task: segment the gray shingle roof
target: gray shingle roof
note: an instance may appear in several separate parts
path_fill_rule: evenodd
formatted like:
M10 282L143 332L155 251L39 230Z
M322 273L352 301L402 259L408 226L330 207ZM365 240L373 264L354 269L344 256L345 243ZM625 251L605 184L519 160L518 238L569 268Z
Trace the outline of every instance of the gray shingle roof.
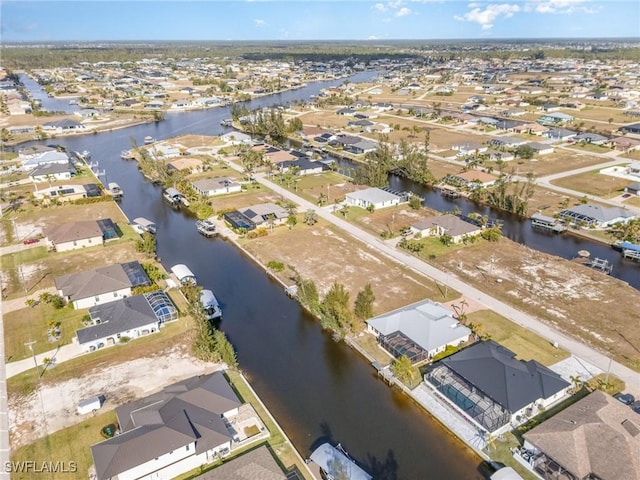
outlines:
M481 227L465 221L454 215L446 214L421 220L411 225L413 227L419 230L424 230L435 226L439 226L445 230L447 234L455 237L456 236L474 233L481 231Z
M96 220L90 220L88 221L81 221L58 225L45 229L44 233L48 240L55 244L64 243L76 240L81 240L89 238L100 237L104 234L101 229Z
M634 217L634 214L630 211L626 209L618 207L606 207L599 205L586 203L588 204L581 204L564 210L559 213L568 212L592 218L598 222L605 223L620 217L625 218Z
M91 447L97 475L99 480L111 478L136 466L196 441L196 454L223 444L232 438L222 418L222 414L242 405L224 377L223 372L217 372L212 374L191 378L166 387L163 391L116 408L119 425L123 433Z
M345 194L349 198L360 200L373 204L396 200L400 198L399 196L393 193L377 188L373 187Z
M286 477L266 446L263 446L251 451L199 476L197 480L285 480Z
M137 286L145 283L149 283L149 279L145 276L146 282L142 282L131 279L122 264L116 264L93 270L56 277L54 281L56 288L61 291L63 296L68 297L73 301L115 291L129 287ZM138 264L138 262L130 262L126 265L134 264Z
M568 387L569 383L564 380L557 374L534 360L526 361L515 360L515 354L492 340L477 343L453 355L442 360L443 364L480 390L494 401L511 412L516 412L540 398L547 398Z

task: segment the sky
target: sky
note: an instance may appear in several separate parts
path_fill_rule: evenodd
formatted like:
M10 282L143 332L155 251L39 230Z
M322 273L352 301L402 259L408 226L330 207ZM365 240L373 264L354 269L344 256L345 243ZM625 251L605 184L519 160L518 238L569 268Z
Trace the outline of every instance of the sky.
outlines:
M182 1L142 0L138 1L112 0L60 1L0 0L0 34L2 43L17 42L163 40L223 40L230 41L253 40L339 40L557 38L585 38L640 37L640 0L394 0L388 1L366 0L204 0Z

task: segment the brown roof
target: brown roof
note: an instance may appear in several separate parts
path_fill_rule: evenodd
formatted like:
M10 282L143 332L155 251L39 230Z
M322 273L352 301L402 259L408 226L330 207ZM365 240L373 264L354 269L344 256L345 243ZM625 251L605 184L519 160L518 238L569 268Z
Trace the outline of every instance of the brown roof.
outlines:
M303 126L302 132L307 136L317 136L322 134L326 132L326 130L322 128L313 126Z
M262 446L252 451L251 451L199 476L197 480L285 480L286 478L281 469L266 446Z
M275 152L265 154L265 158L269 160L273 163L278 163L286 161L296 160L297 157L288 152L284 150L279 150Z
M591 474L602 480L640 480L640 416L627 406L601 391L595 391L589 395L523 435L525 439L578 478L584 478Z
M44 234L50 242L57 244L80 240L97 237L102 237L103 233L96 220L88 220L86 221L82 221L53 226L44 230Z
M200 167L203 163L201 159L190 157L183 157L172 161L166 164L176 170L189 169L196 168Z

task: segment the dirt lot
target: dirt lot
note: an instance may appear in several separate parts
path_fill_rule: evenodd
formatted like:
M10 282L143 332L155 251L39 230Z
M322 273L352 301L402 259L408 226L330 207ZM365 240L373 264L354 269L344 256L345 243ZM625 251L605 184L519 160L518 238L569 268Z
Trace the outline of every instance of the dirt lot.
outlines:
M597 170L576 175L561 178L552 182L555 185L571 189L588 194L605 198L612 198L624 193L624 188L629 184L629 180L608 175L600 174Z
M563 209L564 202L569 198L569 205L576 205L580 203L580 199L576 197L571 197L540 186L536 186L533 197L529 200L527 214L531 215L535 213L542 213L549 216L552 216L559 211Z
M636 370L640 370L640 331L637 327L638 312L640 308L640 292L613 278L566 260L539 252L502 238L498 245L487 242L438 258L435 263L456 273L466 281L517 307L536 315L559 329L579 338L595 348L609 353L617 360ZM623 298L624 302L617 300Z
M396 206L382 209L371 213L363 209L354 207L350 209L353 213L357 212L356 216L352 214L347 219L352 221L357 224L362 228L376 235L383 231L391 231L396 235L404 228L422 219L433 216L438 215L436 211L426 208L419 210L414 210L410 208L406 205Z
M506 162L506 170L512 169L520 174L524 174L531 171L538 177L544 176L608 162L612 159L601 158L575 150L562 150L556 148L554 153L546 155L538 156L531 160L526 160L522 159ZM490 162L486 164L496 167L495 163Z
M367 283L372 282L376 298L375 307L375 314L380 314L428 297L440 301L444 300L434 282L418 275L408 269L404 268L365 245L346 237L345 234L322 221L312 227L299 224L290 231L285 227L276 228L271 235L252 240L242 240L242 245L265 264L272 259L294 267L304 279L314 279L321 295L327 292L334 281L342 283L351 294L351 301L354 301L357 294ZM278 276L287 284L293 284L293 273L287 268ZM449 291L449 299L457 298L459 294Z
M195 375L211 372L220 369L221 365L209 364L199 361L176 347L153 356L135 359L119 364L97 369L88 377L70 379L53 384L42 384L39 390L26 397L18 395L9 395L10 437L12 450L28 444L41 437L86 419L90 414L80 416L77 412L77 404L80 400L97 395L106 395L106 401L100 412L107 411L134 399L148 395L159 390L164 386Z

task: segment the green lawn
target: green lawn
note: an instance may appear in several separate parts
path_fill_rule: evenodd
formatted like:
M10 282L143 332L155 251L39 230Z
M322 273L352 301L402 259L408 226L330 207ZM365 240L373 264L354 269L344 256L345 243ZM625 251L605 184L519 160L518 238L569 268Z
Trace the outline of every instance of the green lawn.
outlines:
M555 348L549 341L518 325L490 310L481 310L468 314L468 321L481 325L480 333L490 335L491 339L513 351L518 359L525 360L534 359L544 365L549 366L570 356L569 352L559 348Z
M82 327L81 319L87 313L87 309L76 310L68 306L57 310L49 304L41 303L34 307L26 307L22 309L4 314L4 331L5 353L9 362L21 360L31 356L31 351L24 342L36 341L33 345L33 352L37 354L52 350L59 346L71 343L77 329ZM61 338L57 341L50 342L47 333L50 322L60 322Z
M309 175L305 175L291 178L287 183L287 176L273 175L270 180L288 190L313 203L317 203L321 193L329 197L329 202L333 201L336 194L331 188L331 186L344 184L350 180L346 177L333 171L328 171L321 174Z
M434 259L451 253L464 248L472 248L472 245L464 245L463 243L455 244L451 244L449 247L443 244L438 237L425 237L418 240L414 240L409 237L409 242L417 242L425 247L420 251L418 256L423 259Z
M492 460L499 462L511 467L526 480L538 480L538 477L533 474L514 459L509 448L521 446L521 444L513 433L508 432L502 435L502 439L496 439L488 446L484 450Z
M587 143L580 143L578 144L573 144L569 145L569 148L584 151L596 153L607 153L611 151L611 148L604 146Z
M393 358L382 350L379 346L374 336L369 334L364 334L356 337L354 339L357 344L377 361L381 366L386 366L393 362Z
M32 480L37 477L55 479L87 478L87 472L93 461L89 447L105 439L100 432L103 427L116 421L116 414L113 411L94 416L80 423L56 432L29 445L20 448L11 454L11 461L59 462L70 470L74 464L77 468L76 472L61 472L36 475L32 472L22 473L12 473L11 478L15 480Z

